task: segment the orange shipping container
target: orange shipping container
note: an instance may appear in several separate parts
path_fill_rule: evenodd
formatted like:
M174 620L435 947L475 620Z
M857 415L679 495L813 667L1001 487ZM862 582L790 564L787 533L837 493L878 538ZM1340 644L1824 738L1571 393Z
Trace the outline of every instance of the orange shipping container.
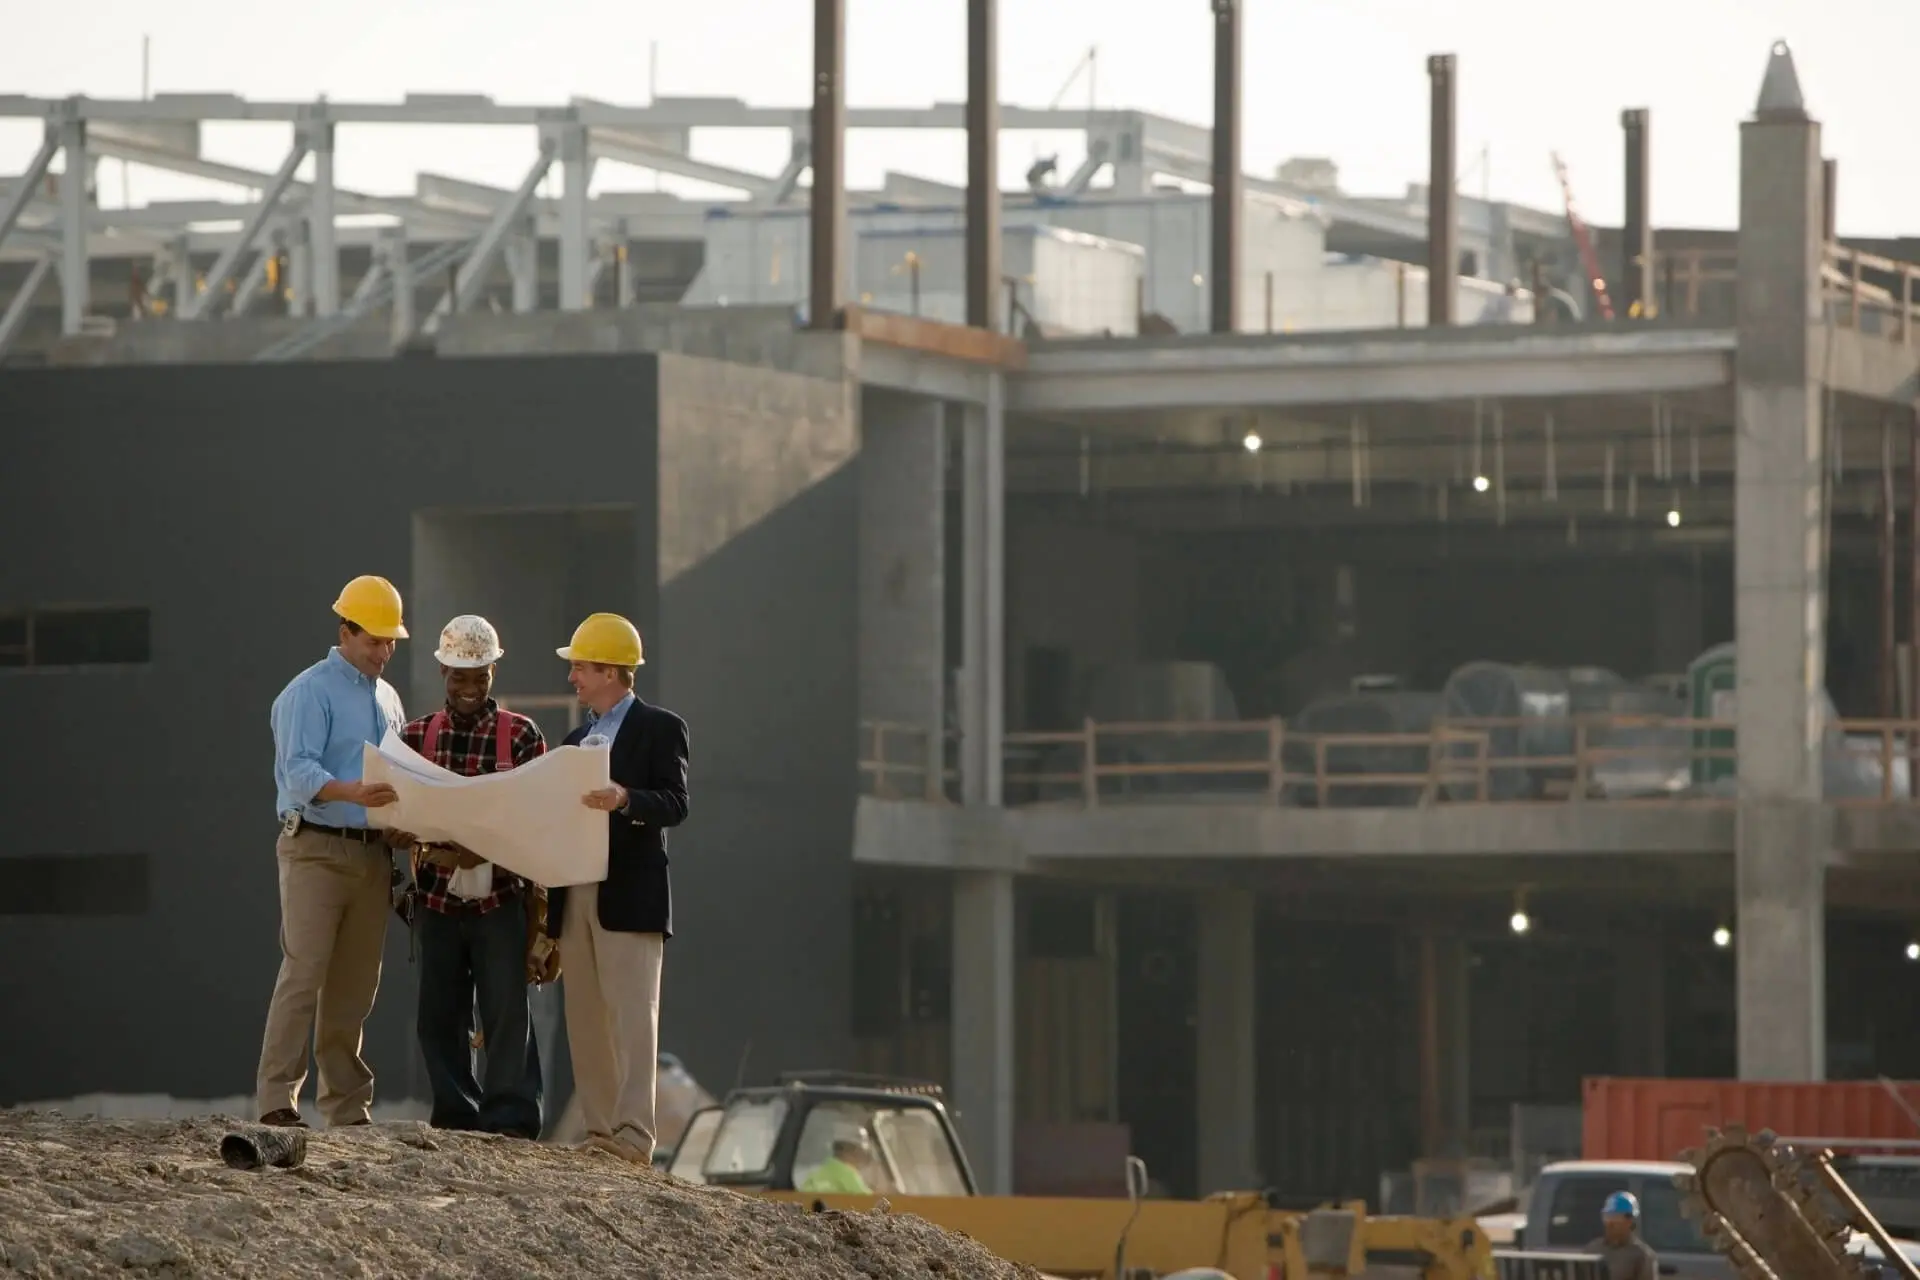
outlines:
M1672 1160L1705 1142L1705 1130L1739 1122L1752 1131L1770 1129L1782 1138L1829 1139L1848 1149L1874 1148L1876 1141L1898 1143L1910 1150L1920 1146L1920 1083L1895 1083L1892 1090L1876 1081L1762 1083L1731 1080L1597 1077L1583 1080L1583 1158L1590 1160Z

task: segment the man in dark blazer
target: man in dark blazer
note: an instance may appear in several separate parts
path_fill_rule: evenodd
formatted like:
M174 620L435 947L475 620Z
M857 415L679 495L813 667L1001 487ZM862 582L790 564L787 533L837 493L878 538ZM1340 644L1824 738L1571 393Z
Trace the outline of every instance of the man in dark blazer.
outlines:
M678 715L639 700L633 691L635 670L643 661L640 633L625 617L598 612L579 624L569 645L555 651L570 663L569 683L593 719L567 736L564 745L580 745L596 738L608 742L611 786L584 795L582 803L609 814L609 855L606 879L596 884L550 890L548 931L559 941L569 1049L587 1137L585 1143L641 1165L650 1164L655 1146L659 995L664 942L672 933L666 831L688 817L688 726Z

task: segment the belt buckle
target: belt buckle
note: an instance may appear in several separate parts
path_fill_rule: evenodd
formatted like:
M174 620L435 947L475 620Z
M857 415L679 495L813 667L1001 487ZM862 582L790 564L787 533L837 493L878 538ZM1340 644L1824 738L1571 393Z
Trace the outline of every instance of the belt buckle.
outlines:
M283 822L281 829L281 835L289 838L297 834L302 824L302 817L298 810L289 813Z

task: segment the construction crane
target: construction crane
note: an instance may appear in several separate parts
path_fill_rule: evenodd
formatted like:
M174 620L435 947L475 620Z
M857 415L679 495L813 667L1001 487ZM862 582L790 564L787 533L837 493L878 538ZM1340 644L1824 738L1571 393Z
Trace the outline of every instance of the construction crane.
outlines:
M1614 320L1614 312L1588 227L1579 213L1565 164L1556 151L1552 156L1553 164L1563 192L1567 218L1572 234L1581 257L1583 268L1590 283L1600 315L1607 320Z

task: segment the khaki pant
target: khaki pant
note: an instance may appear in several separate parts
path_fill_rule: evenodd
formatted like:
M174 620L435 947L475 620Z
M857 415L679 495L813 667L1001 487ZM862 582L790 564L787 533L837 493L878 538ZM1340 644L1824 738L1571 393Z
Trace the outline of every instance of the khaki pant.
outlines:
M587 1134L614 1138L631 1144L650 1161L655 1146L659 997L664 935L606 931L598 920L598 885L570 888L560 940L566 1024L576 1092Z
M391 858L385 843L367 844L303 828L292 837L281 836L276 847L279 875L282 961L268 1011L257 1075L257 1103L260 1115L295 1107L307 1074L310 1036L319 1079L318 1106L330 1126L369 1119L374 1075L361 1056L363 1030L378 988L390 900Z

